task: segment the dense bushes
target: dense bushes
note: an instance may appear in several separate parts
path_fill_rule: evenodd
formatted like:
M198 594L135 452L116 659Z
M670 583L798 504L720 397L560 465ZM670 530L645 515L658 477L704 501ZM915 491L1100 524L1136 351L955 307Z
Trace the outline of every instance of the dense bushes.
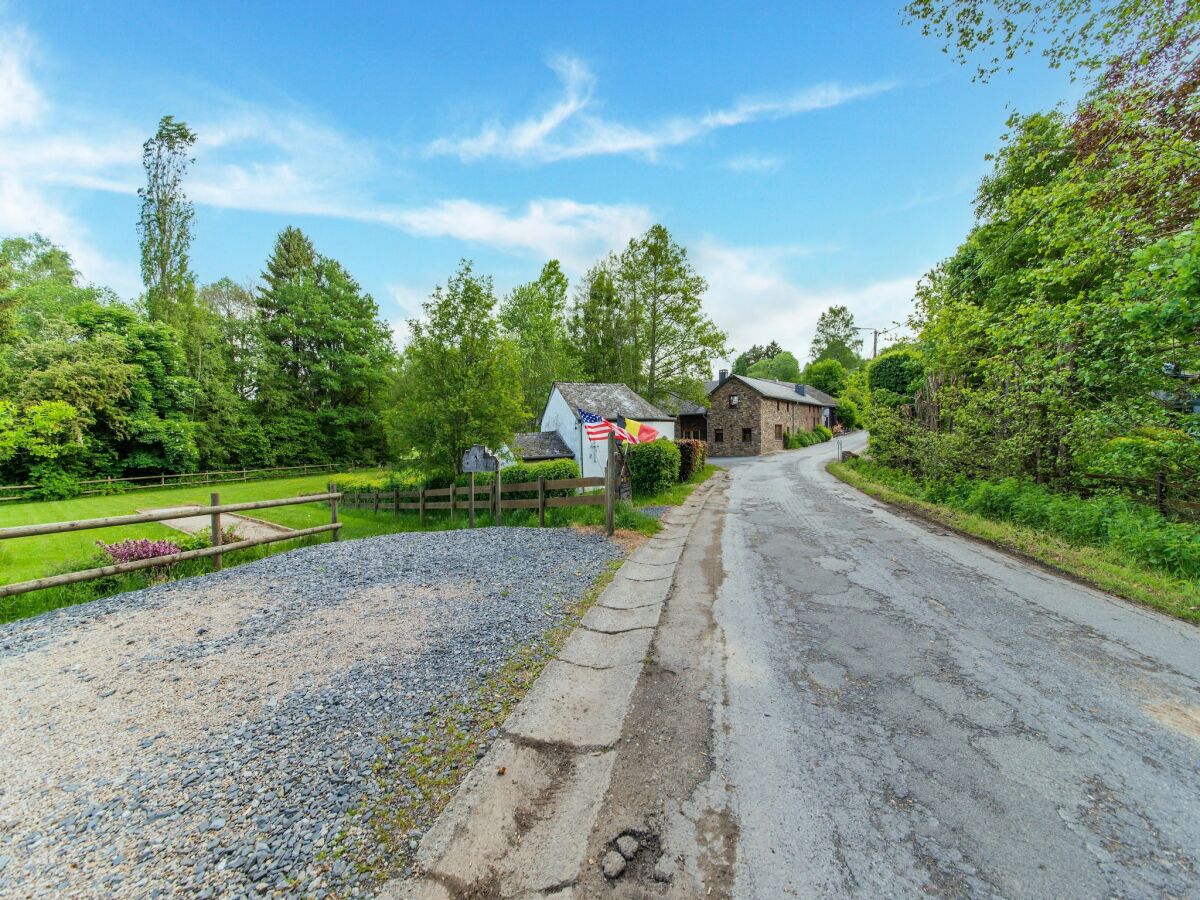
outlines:
M415 470L402 470L385 476L358 474L342 474L331 476L330 480L336 483L339 490L354 492L389 491L396 489L403 491L414 491L423 488L441 488L450 486L451 480L445 477L424 479ZM502 483L515 483L535 481L542 476L548 481L581 478L579 465L573 460L564 459L533 463L517 463L504 468L502 472ZM491 484L494 476L489 471L475 474L475 484L479 486ZM546 491L548 496L563 496L574 493L574 489L555 489ZM452 481L459 486L469 486L470 474L460 474ZM524 494L513 494L519 498Z
M1121 498L1105 496L1086 498L1059 494L1025 479L1010 477L992 481L970 479L960 476L954 479L922 479L906 472L864 460L853 460L849 465L863 474L909 496L966 511L989 519L1009 522L1056 535L1072 544L1114 548L1149 569L1163 570L1184 578L1200 579L1200 526L1170 522L1152 508Z
M827 426L817 425L812 432L798 432L787 434L785 438L785 448L790 449L796 449L811 446L832 439L832 432Z
M644 496L656 494L669 488L679 480L681 460L680 448L672 441L663 439L631 446L625 451L631 473L632 489L635 496Z
M838 422L848 430L852 430L858 426L860 422L860 416L858 407L854 402L848 399L839 399L836 414Z
M674 442L680 451L680 464L678 478L679 482L688 482L695 473L702 471L706 463L707 445L704 441L692 439L682 439Z

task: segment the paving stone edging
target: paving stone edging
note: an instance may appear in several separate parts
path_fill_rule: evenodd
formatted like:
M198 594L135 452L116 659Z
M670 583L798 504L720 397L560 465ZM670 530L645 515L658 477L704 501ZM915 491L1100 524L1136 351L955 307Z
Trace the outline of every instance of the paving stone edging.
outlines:
M423 838L415 858L421 877L392 880L381 889L380 897L442 900L481 890L503 896L544 896L560 889L568 893L586 859L588 837L611 778L617 741L687 538L716 482L711 480L661 517L664 529L633 552L507 720L500 735Z

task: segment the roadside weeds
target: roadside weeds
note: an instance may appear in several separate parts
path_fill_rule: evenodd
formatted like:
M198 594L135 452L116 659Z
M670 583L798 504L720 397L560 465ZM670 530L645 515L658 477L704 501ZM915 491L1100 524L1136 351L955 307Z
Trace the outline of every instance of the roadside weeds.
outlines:
M1117 560L1101 549L1071 545L1060 538L1010 523L993 521L976 515L914 498L867 477L842 463L832 462L825 469L836 478L881 501L909 512L920 518L947 528L961 535L981 541L1051 569L1083 583L1130 601L1153 608L1187 622L1200 625L1200 585L1162 573L1136 568Z

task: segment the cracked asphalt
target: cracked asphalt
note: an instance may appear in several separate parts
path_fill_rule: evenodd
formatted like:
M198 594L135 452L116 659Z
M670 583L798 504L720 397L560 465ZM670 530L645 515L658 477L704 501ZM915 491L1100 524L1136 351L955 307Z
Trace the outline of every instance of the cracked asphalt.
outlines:
M725 783L739 831L732 894L739 897L948 895L977 897L1200 896L1200 630L1085 587L931 525L915 522L837 481L823 470L836 451L828 444L763 458L720 462L731 468L719 548L724 570L714 609L724 657L713 697L713 765ZM860 434L846 440L846 449L862 449Z

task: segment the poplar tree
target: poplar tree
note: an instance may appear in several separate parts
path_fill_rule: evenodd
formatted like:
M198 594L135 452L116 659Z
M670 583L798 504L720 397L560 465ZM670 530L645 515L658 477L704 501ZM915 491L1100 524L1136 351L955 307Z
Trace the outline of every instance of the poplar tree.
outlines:
M141 253L141 272L146 291L146 305L150 319L184 327L188 326L194 305L195 285L188 258L195 209L183 190L183 180L193 160L189 155L197 135L172 116L164 116L160 121L155 135L143 144L143 163L148 183L138 191L141 202L138 230Z

